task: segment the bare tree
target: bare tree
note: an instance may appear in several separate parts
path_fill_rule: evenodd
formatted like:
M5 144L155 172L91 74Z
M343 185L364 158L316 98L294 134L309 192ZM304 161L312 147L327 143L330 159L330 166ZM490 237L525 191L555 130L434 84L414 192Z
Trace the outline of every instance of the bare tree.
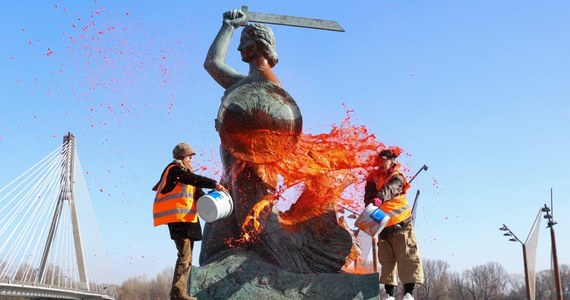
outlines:
M525 278L523 274L510 274L507 278L506 283L504 300L515 300L524 299L527 297L526 292L526 285Z
M562 264L559 269L560 273L561 284L562 292L562 298L565 299L570 299L570 266L566 264Z
M504 295L503 289L506 284L506 279L508 276L501 264L495 262L491 262L484 265L475 266L470 270L464 271L463 275L465 280L466 287L473 300L484 300L501 299Z
M149 291L150 295L150 299L168 299L170 292L172 284L172 276L174 271L174 267L169 267L164 270L160 273L150 282Z
M548 300L552 299L553 279L552 275L553 275L551 270L542 270L536 274L536 300Z
M536 300L548 300L552 299L555 294L554 275L552 270L548 269L549 270L543 270L537 273L536 280ZM562 290L561 291L563 299L570 299L570 266L566 264L562 264L559 269L560 273L560 277Z
M31 282L35 282L37 274L36 268L35 270L32 265L28 263L24 263L15 270L14 280L21 281Z
M150 295L148 286L149 284L145 276L139 277L131 278L124 282L119 289L119 299L124 300L139 300L150 299Z
M2 261L1 263L0 261L0 280L7 280L11 277L9 277L9 271L11 270L7 270L8 266L7 263Z
M501 264L497 262L491 262L485 265L485 266L490 277L490 281L488 287L490 298L487 299L502 299L505 294L505 287L507 286L509 275Z
M438 299L442 300L449 299L449 290L450 280L448 270L450 265L446 262L441 260L433 260L425 259L423 263L424 277L424 284L417 290L416 294L419 299Z
M458 273L453 272L449 274L449 284L450 282L449 291L449 295L451 299L468 299L468 290L467 290L465 281L462 275Z
M49 285L53 285L61 287L65 287L65 282L63 282L62 274L62 270L59 265L50 264L44 269L45 275L44 273L43 278L40 277L41 281L40 283ZM39 273L38 276L40 275Z
M168 267L162 271L152 280L147 280L146 276L131 278L122 283L122 285L116 289L118 292L118 298L122 300L159 300L169 299L170 292L172 281L173 267Z

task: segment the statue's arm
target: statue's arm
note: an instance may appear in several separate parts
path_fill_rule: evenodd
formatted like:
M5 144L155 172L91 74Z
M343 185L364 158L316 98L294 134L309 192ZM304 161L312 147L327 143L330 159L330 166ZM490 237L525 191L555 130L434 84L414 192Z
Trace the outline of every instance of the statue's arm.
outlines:
M224 13L222 26L211 45L209 49L203 66L216 82L226 89L240 80L246 76L239 73L234 69L225 63L230 41L235 29L241 25L247 23L246 17L241 10L234 10Z

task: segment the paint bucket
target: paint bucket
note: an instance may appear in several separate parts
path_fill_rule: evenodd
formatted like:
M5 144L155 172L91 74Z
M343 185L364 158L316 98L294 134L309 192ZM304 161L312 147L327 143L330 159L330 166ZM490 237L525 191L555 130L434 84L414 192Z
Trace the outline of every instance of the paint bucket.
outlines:
M225 192L221 191L213 190L199 198L197 204L198 215L206 222L213 222L224 218L228 216L232 213L233 209L233 202L231 196Z
M365 232L372 237L377 236L390 220L390 217L383 212L380 208L371 203L372 204L367 205L365 209L355 221L355 226L361 230Z

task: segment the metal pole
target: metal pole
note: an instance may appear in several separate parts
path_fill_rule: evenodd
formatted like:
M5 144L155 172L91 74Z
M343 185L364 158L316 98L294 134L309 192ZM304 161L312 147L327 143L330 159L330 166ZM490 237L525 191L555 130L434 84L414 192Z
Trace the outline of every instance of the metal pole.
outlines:
M556 245L556 241L555 234L553 226L550 226L551 241L552 247L552 256L554 272L554 276L556 292L556 299L558 300L562 300L561 283L560 275L558 265L558 263Z
M420 190L417 190L413 205L412 206L412 221L413 225L415 225L416 213L416 209L418 201L419 196L420 194Z
M531 300L530 281L530 280L527 261L526 248L524 244L522 244L523 255L524 267L525 277L525 281L526 289L527 299Z
M408 183L410 183L416 178L419 173L423 170L427 171L428 170L428 166L424 164L417 172L410 180Z
M552 187L550 191L551 197L551 205L550 209L545 205L543 211L547 214L543 217L548 219L548 225L546 226L550 228L551 242L552 260L556 293L556 300L562 300L561 282L559 270L558 265L556 242L554 227L553 226L558 223L554 221L553 216L553 192Z
M508 232L503 235L507 236L511 236L513 237L509 239L509 241L518 242L522 245L523 253L523 261L525 277L525 282L527 298L529 300L531 300L530 285L530 279L528 269L526 251L525 245L504 223L503 225L499 230Z

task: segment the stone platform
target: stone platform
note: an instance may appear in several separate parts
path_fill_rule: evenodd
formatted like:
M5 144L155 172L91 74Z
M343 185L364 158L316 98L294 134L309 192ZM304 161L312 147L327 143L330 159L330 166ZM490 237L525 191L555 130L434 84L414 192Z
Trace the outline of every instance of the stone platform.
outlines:
M286 271L276 265L268 263L251 252L243 251L236 249L232 249L220 254L212 263L199 267L192 267L191 276L188 289L190 294L200 299L288 299L378 299L379 294L378 273L369 274L323 273L300 274Z

